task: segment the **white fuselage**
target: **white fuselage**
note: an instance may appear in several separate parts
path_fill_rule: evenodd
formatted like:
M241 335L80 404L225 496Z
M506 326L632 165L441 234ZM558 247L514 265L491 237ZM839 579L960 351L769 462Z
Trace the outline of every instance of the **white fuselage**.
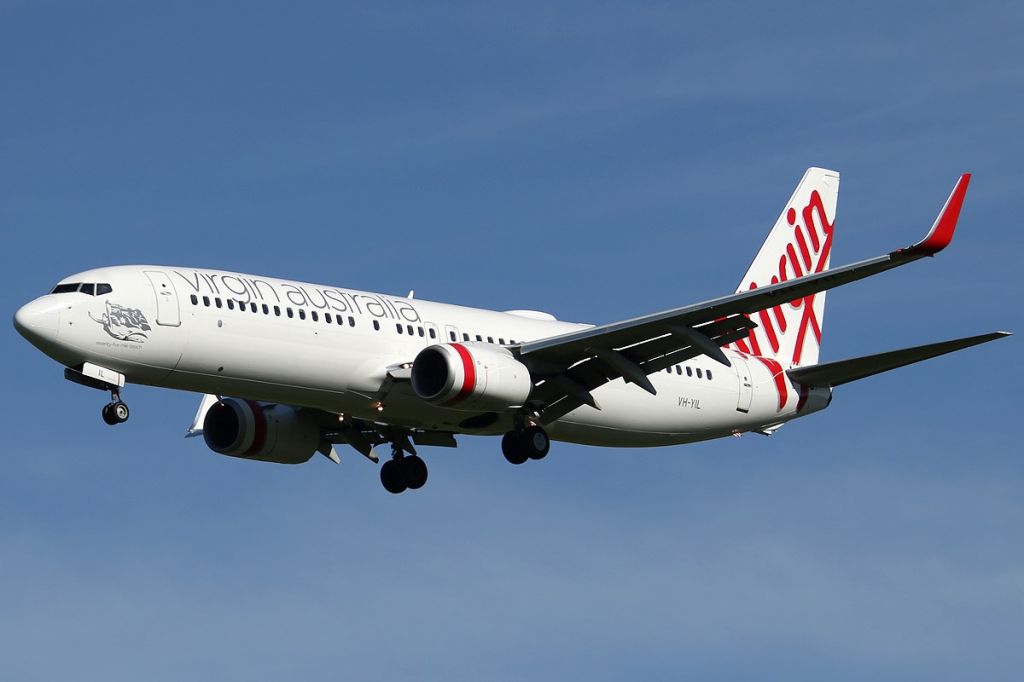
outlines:
M388 375L429 345L451 342L507 345L560 335L590 326L559 321L539 313L505 313L236 273L163 266L120 266L87 271L63 281L109 283L111 292L93 296L79 292L49 294L30 304L43 322L33 343L66 366L75 367L88 362L123 374L128 382L308 407L406 427L476 434L500 434L512 427L512 411L481 428L463 424L473 413L428 404L413 393L408 383ZM696 441L771 427L827 406L828 390L805 391L785 376L784 367L728 349L729 367L702 355L649 376L658 394L653 395L619 378L592 392L601 410L582 406L547 426L552 439L606 446L653 446Z

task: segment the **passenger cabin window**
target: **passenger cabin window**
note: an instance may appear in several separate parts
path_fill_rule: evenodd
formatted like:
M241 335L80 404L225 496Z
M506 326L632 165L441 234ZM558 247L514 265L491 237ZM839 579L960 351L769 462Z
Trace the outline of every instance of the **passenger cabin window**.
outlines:
M373 326L376 331L380 331L380 325L378 320L373 320Z
M430 328L428 331L431 339L436 339L436 333L434 329Z
M351 327L355 327L355 318L351 316L348 318L349 326Z
M311 312L311 317L312 321L316 322L319 321L318 318L318 314L315 310Z
M707 379L710 380L712 379L712 373L710 369L709 368L706 372Z
M701 368L697 368L696 371L697 378L703 378L702 375L702 370Z
M306 318L306 314L304 310L305 309L299 309L298 313L301 320L305 320Z
M686 369L686 373L688 377L692 377L692 371L691 367L687 366Z
M227 299L226 303L229 310L233 310L234 308L234 301L231 299Z
M463 333L463 341L468 342L470 339L470 335L467 333Z
M449 331L449 336L451 341L453 342L457 341L457 336L456 332L452 331Z
M294 313L292 308L288 307L287 306L286 310L286 314L288 318L294 318Z
M262 304L262 311L264 315L268 315L269 313L269 308L268 304L263 303L265 304Z
M281 314L280 307L276 305L273 308L275 317L276 316L280 316Z
M401 324L396 324L397 333L400 334L404 333L403 332L403 328Z
M223 307L222 306L222 302L220 298L218 297L217 297L213 300L215 301L215 305L218 309Z
M195 294L191 294L190 298L192 305L198 305L198 298Z

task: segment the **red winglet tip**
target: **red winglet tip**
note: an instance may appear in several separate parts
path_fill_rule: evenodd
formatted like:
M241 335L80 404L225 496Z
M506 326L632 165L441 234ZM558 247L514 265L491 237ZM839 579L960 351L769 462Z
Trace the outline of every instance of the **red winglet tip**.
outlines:
M961 209L971 177L970 172L961 175L955 186L925 239L913 246L912 250L932 255L946 248L952 240Z

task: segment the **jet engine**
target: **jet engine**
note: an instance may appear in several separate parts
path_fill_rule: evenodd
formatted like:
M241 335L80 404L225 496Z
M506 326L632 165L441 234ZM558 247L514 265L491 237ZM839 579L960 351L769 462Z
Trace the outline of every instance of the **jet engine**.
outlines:
M449 343L430 346L419 352L413 363L411 374L412 387L417 396L430 403L466 411L498 411L524 404L532 390L533 382L529 370L506 349L498 345Z
M292 407L231 398L225 398L210 407L203 422L203 437L208 447L220 454L249 459L287 464L296 464L308 461L317 450L320 442L320 427L310 415Z

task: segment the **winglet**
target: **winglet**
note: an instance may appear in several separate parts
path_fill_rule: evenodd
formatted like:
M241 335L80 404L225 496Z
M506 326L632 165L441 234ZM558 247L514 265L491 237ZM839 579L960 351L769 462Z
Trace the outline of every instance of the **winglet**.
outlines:
M961 175L929 232L923 240L909 248L908 251L930 256L946 248L952 240L962 206L971 177L971 173Z

